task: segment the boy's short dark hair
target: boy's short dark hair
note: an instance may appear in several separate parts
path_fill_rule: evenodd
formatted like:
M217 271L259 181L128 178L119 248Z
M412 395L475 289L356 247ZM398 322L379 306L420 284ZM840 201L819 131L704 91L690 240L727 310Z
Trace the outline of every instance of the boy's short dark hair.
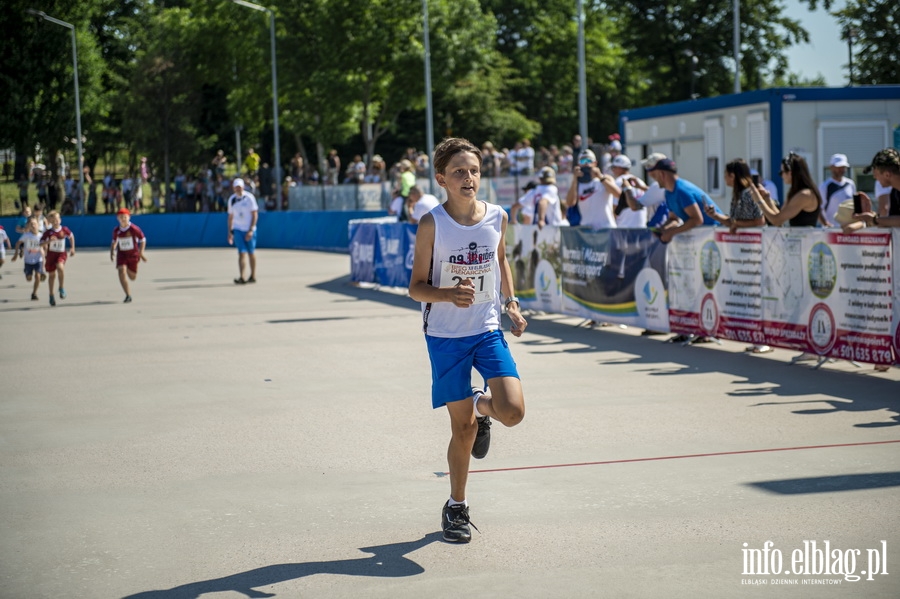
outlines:
M864 174L868 174L874 169L884 170L896 174L900 174L900 152L893 148L885 148L877 153L873 158L871 165L863 170Z
M480 164L482 157L480 149L469 141L463 138L446 138L437 145L434 151L433 162L435 172L443 175L447 165L455 154L462 152L471 152L477 156Z

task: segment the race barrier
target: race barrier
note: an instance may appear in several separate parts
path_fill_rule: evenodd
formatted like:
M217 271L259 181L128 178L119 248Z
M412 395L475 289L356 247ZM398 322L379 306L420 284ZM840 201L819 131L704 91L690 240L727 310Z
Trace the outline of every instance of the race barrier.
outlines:
M348 231L348 222L363 217L382 216L385 212L359 211L320 211L316 212L260 212L258 220L257 247L276 249L302 249L346 252L349 244ZM138 214L132 216L132 222L141 228L147 237L149 249L167 247L227 247L227 214L219 212L209 213ZM76 247L110 247L112 229L118 225L115 215L93 215L89 216L63 216L63 224L73 231L76 241ZM15 231L17 218L0 218L0 222L14 245L19 236Z
M900 231L872 229L849 235L835 229L797 229L783 228L743 229L733 234L720 227L699 227L676 237L665 245L648 229L618 229L596 230L579 227L543 227L512 225L507 230L506 251L523 308L667 332L691 334L804 351L831 358L878 364L894 364L900 354L900 295L900 282L891 274L900 267L900 260L891 249L900 243ZM413 260L415 226L394 222L361 220L350 223L351 280L400 287L408 286Z

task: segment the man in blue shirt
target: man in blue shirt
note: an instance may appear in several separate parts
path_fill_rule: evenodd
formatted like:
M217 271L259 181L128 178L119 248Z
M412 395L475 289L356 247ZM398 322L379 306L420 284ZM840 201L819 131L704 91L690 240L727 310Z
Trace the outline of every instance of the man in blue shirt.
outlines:
M670 159L661 159L647 169L648 174L665 190L666 203L669 210L668 220L661 226L660 239L663 243L668 243L676 235L701 225L714 226L718 224L716 220L706 214L705 206L711 206L721 215L721 211L705 192L691 182L678 177L676 163Z

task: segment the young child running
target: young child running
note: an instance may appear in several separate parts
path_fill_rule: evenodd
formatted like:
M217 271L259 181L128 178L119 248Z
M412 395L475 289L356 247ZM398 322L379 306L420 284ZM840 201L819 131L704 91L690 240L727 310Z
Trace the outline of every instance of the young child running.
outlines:
M144 252L146 245L146 238L141 229L130 222L130 211L126 208L122 208L116 213L120 225L112 231L112 242L110 250L110 256L111 262L115 258L120 283L125 293L124 303L129 303L133 300L130 294L129 279L133 281L136 279L139 261L147 261Z
M36 219L30 217L26 223L24 232L19 239L16 244L12 261L14 262L19 256L23 256L25 277L29 282L34 281L31 300L38 300L37 291L41 282L44 278L43 274L43 267L45 250L41 245L41 239L39 233L39 225Z
M58 273L58 281L60 299L66 299L66 294L64 283L64 277L65 265L67 258L75 255L75 236L68 228L61 225L61 217L59 211L51 211L47 217L50 227L43 234L41 238L41 245L46 248L46 269L49 274L49 302L51 306L55 306L56 302L54 294L54 284ZM69 239L69 250L66 250L66 239Z
M450 416L451 437L447 455L450 479L450 496L442 511L443 538L450 542L468 543L471 537L466 487L471 455L482 459L488 452L490 441L490 417L509 427L517 424L524 418L524 397L517 369L501 330L501 293L505 298L505 308L512 322L511 331L515 337L521 336L527 324L520 311L505 250L507 215L502 208L476 199L480 183L482 158L478 148L465 139L447 138L437 146L434 153L435 180L446 190L448 201L421 218L416 236L414 262L409 289L411 299L422 302L425 339L432 367L432 404L434 408L446 406ZM471 373L473 366L485 380L491 392L472 387Z

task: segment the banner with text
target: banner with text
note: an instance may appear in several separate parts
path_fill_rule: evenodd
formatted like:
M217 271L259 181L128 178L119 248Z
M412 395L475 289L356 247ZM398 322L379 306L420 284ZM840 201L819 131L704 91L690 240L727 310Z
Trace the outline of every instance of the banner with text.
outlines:
M593 230L585 228L562 227L561 231L562 253L562 313L570 315L662 331L669 331L669 321L666 303L666 248L650 231L645 229L619 229Z
M834 230L797 230L772 228L763 230L763 260L765 265L763 281L763 323L767 344L799 349L834 358L884 364L892 363L891 323L892 319L891 232L868 232L847 234Z

